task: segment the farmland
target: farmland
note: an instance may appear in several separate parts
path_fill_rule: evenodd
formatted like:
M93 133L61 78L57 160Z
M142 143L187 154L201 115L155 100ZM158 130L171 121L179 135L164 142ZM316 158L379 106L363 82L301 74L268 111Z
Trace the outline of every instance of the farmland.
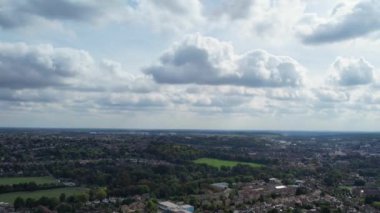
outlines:
M52 184L57 183L57 180L55 178L48 176L44 176L42 177L1 177L0 180L0 185L5 185L20 184L33 182L37 184L37 185L44 184Z
M60 198L58 197L62 194L60 193L65 193L67 197L68 196L75 195L83 193L84 193L88 190L86 188L76 187L68 187L66 188L60 188L45 190L41 190L30 192L16 192L10 193L0 194L0 202L4 202L13 203L13 202L17 197L21 197L25 199L29 198L38 199L43 196L51 198L52 197Z
M222 160L210 158L200 158L194 161L193 162L197 164L205 164L213 167L220 168L223 166L228 167L233 167L239 164L247 165L252 167L255 168L260 168L263 166L262 164L246 162L234 161Z

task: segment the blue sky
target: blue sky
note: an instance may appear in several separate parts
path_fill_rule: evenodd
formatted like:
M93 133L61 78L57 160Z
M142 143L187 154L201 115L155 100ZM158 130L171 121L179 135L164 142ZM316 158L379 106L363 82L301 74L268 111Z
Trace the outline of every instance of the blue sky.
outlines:
M380 103L379 63L380 2L373 0L241 0L237 1L221 0L106 0L0 0L0 127L79 127L114 128L242 129L378 131Z

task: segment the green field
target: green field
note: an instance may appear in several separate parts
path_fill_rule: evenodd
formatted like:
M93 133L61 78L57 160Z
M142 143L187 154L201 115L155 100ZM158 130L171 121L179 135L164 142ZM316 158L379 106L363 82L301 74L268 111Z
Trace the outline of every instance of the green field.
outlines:
M222 160L210 158L200 158L198 159L193 161L194 163L201 164L205 164L213 167L220 168L223 166L229 167L233 167L239 164L248 165L254 168L260 168L264 166L261 164L245 162L234 161Z
M46 190L42 190L30 192L16 192L0 194L0 202L7 202L13 204L14 200L18 197L21 197L25 199L30 198L38 199L43 196L50 197L48 198L54 197L59 198L60 194L65 192L66 196L69 196L79 194L87 191L89 189L78 187L69 187L65 188L59 188Z
M42 177L1 177L0 180L0 185L7 185L18 184L34 182L39 185L40 184L48 184L55 183L59 182L54 178L49 176L46 176Z
M378 202L373 202L372 205L376 208L380 209L380 201L376 201Z

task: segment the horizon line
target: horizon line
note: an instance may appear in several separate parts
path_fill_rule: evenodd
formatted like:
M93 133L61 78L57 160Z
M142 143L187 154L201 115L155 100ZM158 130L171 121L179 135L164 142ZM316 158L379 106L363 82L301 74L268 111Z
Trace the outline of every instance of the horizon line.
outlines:
M364 130L311 130L302 130L291 129L287 130L269 129L211 129L213 128L205 129L207 128L202 129L190 128L125 128L103 127L15 127L17 126L6 127L0 126L0 129L29 129L33 130L34 129L39 130L37 129L44 130L84 130L117 130L122 131L120 130L129 131L189 131L187 132L196 131L203 131L208 132L206 131L225 132L303 132L308 133L306 132L315 133L380 133L380 130L376 131Z

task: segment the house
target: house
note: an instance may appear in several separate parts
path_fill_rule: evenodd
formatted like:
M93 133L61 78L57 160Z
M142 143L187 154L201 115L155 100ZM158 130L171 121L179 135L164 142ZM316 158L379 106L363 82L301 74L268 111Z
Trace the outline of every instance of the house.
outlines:
M194 211L194 207L190 205L187 204L183 205L179 205L174 203L170 201L162 201L164 202L159 202L158 207L159 211L157 212L166 213L193 213Z
M62 182L63 185L69 187L73 187L77 185L73 182Z
M275 178L270 178L269 181L271 183L280 184L283 182L279 179Z
M122 205L121 207L121 211L122 213L126 213L143 212L144 210L144 208L145 206L143 202L135 202L128 205Z
M194 210L194 206L186 204L184 205L182 205L181 208L185 210L190 212L194 212L195 208Z
M174 209L178 207L178 205L169 201L165 201L163 202L159 202L158 208L164 211L169 211L170 209Z
M275 186L275 189L283 189L288 188L286 186L282 185L278 186Z
M227 189L228 189L229 184L225 182L221 182L219 183L214 183L210 185L212 189L216 190L217 191L223 191Z
M5 202L0 202L0 207L6 207L10 206L9 203Z
M296 185L300 186L304 184L306 182L303 180L295 180Z

